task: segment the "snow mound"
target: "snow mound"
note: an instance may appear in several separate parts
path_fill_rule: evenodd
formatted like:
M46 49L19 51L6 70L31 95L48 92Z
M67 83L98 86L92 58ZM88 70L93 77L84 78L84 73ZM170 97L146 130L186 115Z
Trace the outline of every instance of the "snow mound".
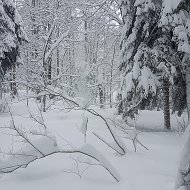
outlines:
M94 147L91 145L87 144L85 145L81 148L81 152L85 153L85 154L89 155L99 162L101 166L102 166L118 181L120 181L120 176L118 172L108 160Z

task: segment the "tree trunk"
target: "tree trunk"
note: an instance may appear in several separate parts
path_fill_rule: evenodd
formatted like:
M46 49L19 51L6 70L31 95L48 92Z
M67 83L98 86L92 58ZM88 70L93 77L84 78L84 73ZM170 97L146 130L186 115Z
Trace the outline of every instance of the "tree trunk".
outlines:
M190 67L189 65L186 69L186 97L187 105L188 119L188 124L190 121Z
M88 46L88 36L87 31L88 29L87 20L84 21L85 37L85 45L84 43L85 47L85 62L88 62L88 56L89 58L88 53L89 55Z
M3 89L2 84L3 80L2 79L1 72L0 74L0 101L2 98Z
M2 90L3 92L2 83L3 79L2 81L1 70L0 73L0 113L3 109L2 95L3 93Z
M103 108L104 98L103 88L102 85L99 85L99 94L100 104L100 108Z
M45 112L46 112L46 95L44 95L42 101L42 111Z
M164 128L168 130L171 130L170 117L170 111L169 96L169 80L168 78L164 78L163 81L163 87L164 103Z
M116 44L117 40L114 45L113 51L113 55L111 63L110 74L110 108L112 108L112 98L113 94L112 93L112 89L113 75L113 69L115 56L116 48Z
M11 92L13 99L17 94L17 89L15 79L16 81L16 66L14 63L12 67L11 80L10 86L11 88Z
M47 76L48 80L48 84L51 84L52 74L52 59L53 58L49 57L47 65L48 67L47 75L49 76Z
M59 45L58 45L56 50L56 54L57 68L57 76L59 76L60 72L60 58ZM59 32L60 34L59 30L59 26L57 26L57 40L60 36L60 35ZM59 7L59 2L58 5ZM57 9L58 9L58 8L57 7Z
M27 46L26 53L26 80L28 84L29 82L28 78L29 76L29 67L28 69L29 63L29 53L28 48ZM26 88L27 96L28 96L29 88L27 85ZM27 97L26 104L27 102L27 107L29 104L29 100Z
M59 76L60 72L60 68L59 55L59 45L57 48L57 76Z

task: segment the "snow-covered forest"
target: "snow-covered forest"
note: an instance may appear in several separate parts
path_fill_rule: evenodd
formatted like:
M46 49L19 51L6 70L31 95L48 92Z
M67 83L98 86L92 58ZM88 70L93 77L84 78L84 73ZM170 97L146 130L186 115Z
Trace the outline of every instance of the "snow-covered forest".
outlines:
M190 0L0 0L0 189L5 190L59 190L63 189L70 190L80 189L87 190L184 190L190 190Z

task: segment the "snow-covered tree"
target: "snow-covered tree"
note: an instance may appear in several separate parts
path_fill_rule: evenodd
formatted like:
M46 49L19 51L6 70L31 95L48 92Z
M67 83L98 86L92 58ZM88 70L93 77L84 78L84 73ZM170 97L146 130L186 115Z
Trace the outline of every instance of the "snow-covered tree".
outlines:
M184 111L187 107L187 101L186 84L186 80L185 73L181 64L178 64L180 65L176 67L176 73L173 80L172 93L172 113L177 112L178 116L181 116Z
M186 108L186 101L185 103L187 93L185 92L188 88L187 83L188 85L188 78L185 78L185 75L188 76L188 66L189 48L188 50L189 42L189 35L188 28L189 18L188 7L189 1L175 1L171 7L167 1L163 1L163 5L162 14L160 21L160 26L162 29L163 33L167 34L167 40L170 41L170 53L168 53L169 57L165 59L170 65L171 66L175 67L175 75L172 76L174 82L173 85L173 110L178 111L179 115L182 111L182 110ZM167 63L163 64L167 67ZM171 72L170 75L171 77Z
M81 61L84 62L78 67L82 67L85 62L85 67L86 83L89 89L91 96L91 100L93 103L98 102L101 104L106 102L109 98L112 102L112 89L113 83L116 83L114 79L116 70L116 66L118 58L118 51L119 53L118 42L119 28L122 23L120 17L119 6L113 1L93 1L91 6L84 4L80 6L82 16L83 14L82 39L83 43L81 43L83 51L82 57Z
M178 68L180 71L182 76L186 75L187 76L183 78L185 84L185 82L186 82L186 93L188 112L188 117L189 115L189 103L190 97L189 95L190 89L190 38L190 1L188 0L183 0L179 1L175 1L173 9L169 9L166 5L164 10L163 8L163 12L161 20L162 26L166 28L172 32L173 36L172 35L172 40L176 45L176 53L179 57L178 62L179 60ZM189 135L189 129L188 127L186 131L188 136L188 137L186 142L184 148L178 173L178 175L176 183L176 188L174 189L180 190L184 189L185 190L189 189L190 182L189 181L190 170L189 169L190 163L189 154L190 156L189 145L190 140ZM185 85L184 86L183 90L185 89Z
M149 94L153 95L156 94L156 90L159 83L155 74L155 64L152 60L152 54L151 49L153 45L154 39L157 35L157 24L159 17L159 7L153 1L149 0L141 0L143 1L135 0L121 0L121 9L123 21L124 23L122 41L121 45L122 55L122 59L120 68L122 72L122 81L121 92L122 96L124 113L124 117L130 114L134 115L134 109L138 107L144 97L145 99Z
M170 129L170 96L171 86L174 85L174 89L176 89L176 80L178 75L176 73L182 67L181 60L181 54L177 49L178 42L175 40L176 36L173 23L171 23L172 16L170 11L172 10L171 6L168 6L167 1L152 1L148 0L144 1L136 1L122 1L122 14L124 22L122 44L121 43L122 51L122 59L121 68L123 76L122 91L123 106L124 112L124 117L131 114L133 115L135 110L137 111L140 107L145 107L151 103L151 99L153 100L158 91L162 92L163 99L164 121L164 126L166 129ZM174 92L175 101L178 96ZM176 107L174 103L174 111Z
M164 121L164 127L167 129L171 129L170 120L170 96L171 98L170 92L171 86L173 83L173 79L175 76L176 71L175 67L177 66L179 57L178 58L178 54L176 54L176 46L174 42L172 40L173 33L172 32L168 27L168 26L163 27L161 21L159 21L158 28L159 34L155 40L154 43L153 47L153 51L152 51L155 58L155 62L157 63L157 69L159 73L159 76L162 88L163 96L163 101Z
M179 51L181 58L181 67L180 67L182 74L185 74L186 76L185 80L186 82L186 90L187 100L188 116L190 119L190 95L189 97L190 91L190 2L187 0L183 0L178 6L177 8L171 16L172 16L172 23L174 35L173 39L177 44L178 48L177 50Z
M2 97L2 84L3 78L7 70L12 68L13 71L11 80L15 79L14 78L15 73L16 65L19 61L18 56L19 58L19 47L23 41L26 41L26 37L24 32L23 30L22 21L20 16L13 1L14 0L1 0L0 3L0 100ZM11 89L15 95L16 92L16 87L12 82Z
M16 64L17 58L19 54L19 45L20 45L22 41L26 39L25 36L23 29L21 17L16 9L15 4L12 0L1 0L0 3L0 16L1 14L0 21L0 30L1 28L0 37L0 42L1 40L0 47L0 61L1 69L2 74L6 72L6 70L12 66L14 64Z

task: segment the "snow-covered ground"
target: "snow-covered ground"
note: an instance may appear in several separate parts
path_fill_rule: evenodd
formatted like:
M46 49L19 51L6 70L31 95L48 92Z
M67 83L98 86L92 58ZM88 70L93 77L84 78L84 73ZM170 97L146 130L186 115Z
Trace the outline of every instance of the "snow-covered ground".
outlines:
M66 110L52 109L43 114L44 120L46 125L57 138L57 140L62 147L68 147L68 145L79 148L84 143L84 136L80 132L80 128L82 121L84 115L88 116L88 120L87 143L92 145L106 157L120 174L121 178L119 184L112 178L106 170L99 166L91 166L88 170L83 173L81 179L77 173L76 160L78 155L70 155L56 154L36 161L32 163L26 168L17 170L10 174L1 175L0 180L0 189L5 190L53 190L51 189L60 190L64 189L69 190L81 189L88 190L137 190L173 190L176 176L179 163L180 153L183 140L183 136L176 132L152 132L155 127L157 131L163 127L163 122L161 119L161 112L152 111L154 112L145 111L141 113L137 121L137 126L142 129L139 135L141 142L150 150L146 150L139 146L137 148L137 152L135 152L131 141L127 140L124 141L128 149L126 155L122 156L118 155L99 140L91 133L94 131L107 138L109 135L104 123L101 119L81 111L75 111L67 112ZM26 130L33 128L37 123L28 118L29 114L27 109L23 102L17 104L13 104L12 109L16 125ZM7 147L17 149L16 145L11 144L12 137L8 135L1 128L0 139L0 146L2 151L7 150ZM10 122L10 117L8 113L0 114L0 126L8 126ZM96 111L107 117L113 117L113 110L108 109L102 110L95 107ZM35 117L40 115L34 103L30 102L30 111ZM176 116L172 116L172 127L177 128ZM79 173L84 168L80 164ZM152 130L146 131L147 128ZM3 159L3 154L0 158Z

